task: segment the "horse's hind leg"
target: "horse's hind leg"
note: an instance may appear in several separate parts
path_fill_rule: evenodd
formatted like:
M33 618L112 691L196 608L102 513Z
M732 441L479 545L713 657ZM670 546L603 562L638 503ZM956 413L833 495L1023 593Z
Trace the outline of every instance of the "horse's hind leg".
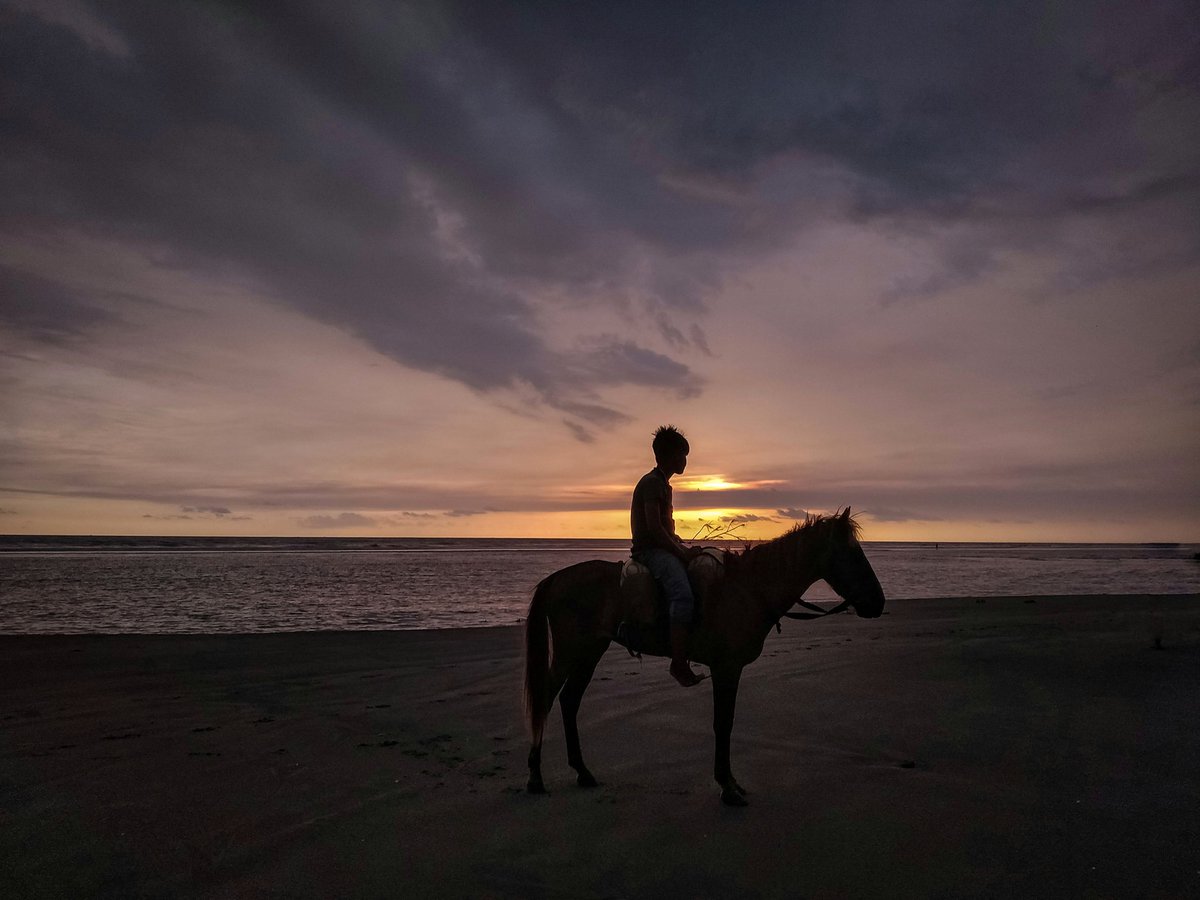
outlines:
M584 762L581 751L577 723L577 714L583 695L589 684L598 663L608 645L606 640L603 645L583 656L571 670L562 689L560 700L568 757L568 763L577 773L577 783L582 787L597 787L598 783Z
M532 741L528 758L529 778L527 785L527 793L542 794L546 793L541 770L541 750L544 733L544 729ZM547 712L552 706L555 698L564 684L565 676L553 665L549 674L549 686L547 706Z

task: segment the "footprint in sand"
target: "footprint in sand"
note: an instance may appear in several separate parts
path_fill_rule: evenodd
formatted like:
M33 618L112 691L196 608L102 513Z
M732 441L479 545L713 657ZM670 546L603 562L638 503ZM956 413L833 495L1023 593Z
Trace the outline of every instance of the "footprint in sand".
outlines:
M274 721L274 718L269 716L265 716L260 718L252 721L254 724L269 723Z
M382 704L368 705L367 708L370 709L377 709L390 708L391 704L387 703L380 703Z
M453 739L452 735L446 734L439 734L434 736L417 740L423 746L429 746L434 744L447 742Z
M142 737L141 733L135 733L131 732L127 733L108 735L105 736L101 739L106 741L117 740L124 740L138 738Z
M217 727L211 726L205 726L201 727L193 728L191 732L195 733L208 732L215 731Z

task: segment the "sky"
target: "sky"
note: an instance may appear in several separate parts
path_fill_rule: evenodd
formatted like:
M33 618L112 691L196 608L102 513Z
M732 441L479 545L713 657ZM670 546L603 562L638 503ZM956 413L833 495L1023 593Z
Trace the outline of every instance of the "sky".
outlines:
M648 443L658 424L675 423L692 442L688 471L673 481L680 536L715 527L745 538L771 537L811 514L851 506L870 540L1200 541L1200 8L1192 0L1128 2L437 2L172 3L0 0L0 533L625 537L632 485L654 464Z

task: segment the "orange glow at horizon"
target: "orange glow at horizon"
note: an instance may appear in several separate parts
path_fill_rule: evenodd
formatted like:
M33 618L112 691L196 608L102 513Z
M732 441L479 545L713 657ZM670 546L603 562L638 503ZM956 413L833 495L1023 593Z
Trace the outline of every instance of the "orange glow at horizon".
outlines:
M713 490L718 491L735 489L745 487L745 484L726 480L723 475L702 475L677 481L675 486L681 490Z
M691 491L719 491L762 487L781 484L784 482L777 480L761 480L742 482L730 481L722 474L710 474L681 478L673 484L678 490Z
M348 527L314 529L297 524L312 510L259 510L243 519L146 518L140 502L40 498L43 502L36 514L16 517L8 533L75 535L176 535L277 536L481 538L590 538L623 543L629 540L629 513L627 508L515 512L486 512L468 517L449 517L432 510L418 517L404 518L402 525L394 515L368 510L365 522ZM858 515L867 542L948 542L1061 541L1068 525L1071 540L1082 542L1136 542L1195 539L1189 534L1168 534L1152 523L1131 532L1123 521L1101 521L1084 530L1075 523L1048 520L1043 522L958 520L924 521L875 520L866 508ZM727 507L676 510L676 529L681 538L689 541L707 521L719 528L743 518L745 522L728 536L730 540L766 541L790 529L798 521L779 515L777 510ZM811 509L814 514L834 511ZM102 520L107 527L95 527Z

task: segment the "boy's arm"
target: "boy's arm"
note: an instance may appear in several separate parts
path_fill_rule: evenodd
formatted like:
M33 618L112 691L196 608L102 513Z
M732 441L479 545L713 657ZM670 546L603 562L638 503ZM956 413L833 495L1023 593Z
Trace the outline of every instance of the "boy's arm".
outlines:
M673 554L686 564L694 554L676 535L668 531L663 524L661 500L653 499L646 502L644 512L645 520L649 527L650 535L656 546Z

